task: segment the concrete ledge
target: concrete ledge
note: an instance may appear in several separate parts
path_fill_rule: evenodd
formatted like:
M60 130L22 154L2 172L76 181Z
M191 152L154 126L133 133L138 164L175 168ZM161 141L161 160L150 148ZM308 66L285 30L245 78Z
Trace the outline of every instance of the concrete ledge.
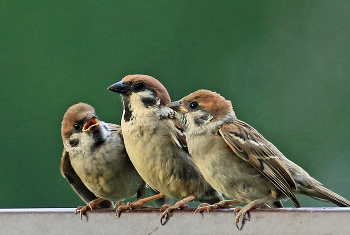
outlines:
M264 209L255 210L250 212L250 221L247 221L241 231L237 229L233 223L235 216L232 209L227 209L217 210L210 213L194 214L194 209L188 209L175 211L169 221L165 226L160 226L160 213L157 209L135 210L123 213L120 218L116 217L114 210L96 210L87 212L81 221L79 215L74 215L75 208L20 209L0 209L0 234L102 234L192 234L238 234L242 235L249 234L322 234L350 234L350 208L343 208L333 207L331 208L300 208Z

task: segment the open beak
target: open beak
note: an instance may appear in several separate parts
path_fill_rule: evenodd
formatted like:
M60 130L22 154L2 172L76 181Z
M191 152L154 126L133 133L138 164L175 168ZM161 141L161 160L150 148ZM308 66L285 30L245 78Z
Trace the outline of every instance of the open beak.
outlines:
M84 124L82 131L85 132L94 131L98 130L100 124L97 120L95 115L92 115L89 120L89 121Z
M130 92L130 88L124 84L124 81L120 81L118 82L113 84L107 88L107 89L117 93L124 94L126 94Z
M177 112L182 113L187 113L188 111L184 106L183 107L179 101L175 101L173 102L172 102L166 105L168 107L172 109Z

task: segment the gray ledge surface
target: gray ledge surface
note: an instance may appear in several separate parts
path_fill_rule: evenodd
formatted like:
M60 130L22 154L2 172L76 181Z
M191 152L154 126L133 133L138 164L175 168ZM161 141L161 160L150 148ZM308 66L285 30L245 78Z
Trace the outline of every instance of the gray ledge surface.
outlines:
M134 210L122 213L120 218L116 217L114 210L98 210L88 211L81 221L79 215L74 214L76 208L48 208L26 209L0 209L0 234L102 234L163 234L232 234L238 234L242 235L249 234L326 234L350 234L350 208L328 207L330 208L292 208L270 209L258 209L250 212L250 221L246 221L242 230L238 230L234 224L234 216L233 209L222 209L213 211L209 213L206 212L194 214L194 209L187 209L175 211L166 225L162 226L160 222L161 211L154 209Z

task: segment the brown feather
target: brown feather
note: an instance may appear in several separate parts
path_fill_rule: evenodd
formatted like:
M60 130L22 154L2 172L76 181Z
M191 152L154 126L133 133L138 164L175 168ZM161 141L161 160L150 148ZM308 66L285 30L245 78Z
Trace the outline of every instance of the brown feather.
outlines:
M300 204L295 195L296 184L291 174L278 158L281 158L281 153L270 143L252 127L242 121L235 119L231 123L222 125L219 132L225 141L237 155L254 166L257 169L265 176L280 190L288 197L292 200L296 207L300 207Z
M210 107L210 113L216 118L221 118L233 109L232 108L231 101L227 100L218 94L218 93L207 90L198 90L192 93L183 99L184 102L189 102L194 100L198 102L201 106L205 108Z
M126 85L131 86L132 83L138 82L142 82L144 83L146 87L150 88L154 91L156 92L157 96L160 100L161 107L163 107L167 105L167 104L171 102L170 97L165 87L156 79L150 76L146 75L138 74L134 74L136 75L128 75L123 78L122 81L124 81Z
M175 126L178 131L175 134L177 139L181 145L182 148L189 154L186 137L184 133L184 129L180 123L177 117L177 116L176 112L175 114L172 119L173 119L174 123Z

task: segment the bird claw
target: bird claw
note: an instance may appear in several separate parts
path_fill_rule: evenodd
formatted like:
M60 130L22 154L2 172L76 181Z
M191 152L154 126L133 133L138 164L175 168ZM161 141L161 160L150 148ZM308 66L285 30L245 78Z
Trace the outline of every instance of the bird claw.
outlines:
M75 215L78 213L80 213L80 218L82 221L82 217L84 213L85 215L85 211L91 209L90 206L81 206L77 207L75 211Z
M246 220L249 221L250 219L249 212L250 210L262 207L266 207L264 203L269 200L271 200L271 197L265 197L267 198L262 198L251 202L242 208L240 207L236 207L234 210L234 214L238 213L236 216L235 221L236 227L240 230L241 230ZM239 224L240 220L242 222L240 226Z
M98 203L99 203L105 200L104 198L98 198L96 199L91 201L85 206L80 206L76 208L75 213L76 215L79 211L80 215L81 220L82 220L82 216L84 215L87 210L91 210L97 208L98 208Z
M115 204L115 207L117 207L116 212L116 214L119 218L120 216L122 211L127 211L139 208L152 208L151 206L145 205L141 202L139 202L137 201L132 203L128 202L127 203L126 205L123 203L119 201Z
M194 214L198 213L202 213L201 212L206 210L208 213L214 209L215 209L214 206L215 205L211 205L207 203L203 203L199 205L195 211Z
M245 222L246 221L250 221L249 211L248 213L248 211L252 208L239 207L235 207L234 212L235 216L236 214L235 221L236 227L240 230L242 230L243 226Z
M242 230L245 220L245 217L242 217L242 213L240 212L243 212L242 207L235 207L234 211L235 217L235 223L236 227L240 230Z
M160 220L161 225L164 226L172 216L171 212L170 212L166 210L166 211L163 212Z
M172 215L172 211L179 209L186 208L189 206L182 200L180 201L179 201L172 206L166 205L168 204L163 205L160 209L160 211L165 211L162 214L160 221L160 222L162 226L166 224Z
M165 204L158 210L163 211L167 210L166 209L170 207L169 205Z
M122 210L123 211L124 211L132 209L130 208L122 202L120 201L118 201L115 205L116 210L116 214L119 218Z
M224 200L226 201L221 201L212 205L211 205L207 203L203 203L198 206L194 213L195 215L198 211L200 213L205 210L207 210L208 213L213 210L221 208L229 208L233 207L230 205L239 203L239 201L235 200Z
M245 222L245 218L241 216L240 217L236 217L235 222L237 229L242 230L243 226Z
M122 211L128 211L134 209L136 209L138 206L133 203L127 202L127 204L126 205L120 201L115 204L115 207L118 206L116 209L116 214L119 218L120 216Z

